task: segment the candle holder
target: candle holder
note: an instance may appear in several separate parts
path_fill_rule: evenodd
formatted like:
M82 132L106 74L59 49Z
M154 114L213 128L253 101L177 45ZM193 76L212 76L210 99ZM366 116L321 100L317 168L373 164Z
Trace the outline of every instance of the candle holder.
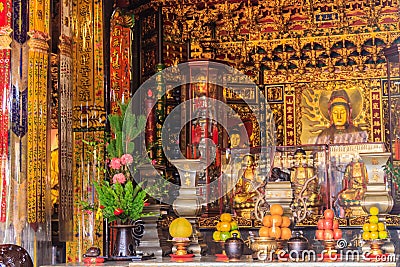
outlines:
M194 255L192 254L188 254L188 253L187 249L191 242L190 240L169 240L176 248L176 252L170 255L172 257L191 257Z
M336 248L337 240L323 240L324 250L323 257L323 261L334 261L338 260L338 256Z
M374 255L375 256L384 254L381 248L381 247L384 243L384 241L383 240L375 239L370 241L370 255Z

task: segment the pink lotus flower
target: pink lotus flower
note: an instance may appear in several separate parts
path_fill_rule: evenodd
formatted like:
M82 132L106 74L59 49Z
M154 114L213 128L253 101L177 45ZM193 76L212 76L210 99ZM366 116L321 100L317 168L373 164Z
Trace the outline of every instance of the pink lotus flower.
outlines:
M128 154L125 154L121 156L120 164L121 163L123 165L127 165L133 163L133 159L132 155Z
M119 174L115 174L113 177L113 183L115 184L117 183L122 184L126 182L126 178L124 174L122 173L117 173Z
M121 162L120 158L113 158L110 163L109 166L111 168L116 170L120 168L121 166Z

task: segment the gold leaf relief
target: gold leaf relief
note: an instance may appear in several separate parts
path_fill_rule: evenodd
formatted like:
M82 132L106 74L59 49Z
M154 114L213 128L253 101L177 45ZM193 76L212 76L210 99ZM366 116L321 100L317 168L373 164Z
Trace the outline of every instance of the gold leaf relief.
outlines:
M332 91L343 89L346 91L350 99L352 110L352 120L354 125L358 126L367 131L369 130L369 104L368 95L370 91L369 82L361 80L348 80L346 81L318 82L314 83L300 84L297 87L296 91L302 92L301 102L302 110L302 116L301 121L302 125L301 142L303 144L315 143L315 140L319 133L330 125L328 110L328 102Z

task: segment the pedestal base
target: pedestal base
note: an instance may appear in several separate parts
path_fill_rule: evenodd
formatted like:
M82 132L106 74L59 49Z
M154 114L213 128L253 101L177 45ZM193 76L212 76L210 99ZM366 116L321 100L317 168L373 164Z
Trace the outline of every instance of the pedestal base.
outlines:
M343 207L345 212L345 216L348 217L352 217L365 216L369 214L365 212L361 206L346 206L344 207Z
M247 219L254 219L254 214L255 208L253 207L249 208L236 208L234 209L238 217L241 217Z
M142 238L141 238L139 246L137 248L137 253L149 254L149 255L153 254L156 256L162 256L162 249L160 243L159 234L159 230L157 226L157 222L160 215L160 211L163 206L155 204L144 208L143 213L152 213L155 215L146 217L142 219L144 223L144 233Z

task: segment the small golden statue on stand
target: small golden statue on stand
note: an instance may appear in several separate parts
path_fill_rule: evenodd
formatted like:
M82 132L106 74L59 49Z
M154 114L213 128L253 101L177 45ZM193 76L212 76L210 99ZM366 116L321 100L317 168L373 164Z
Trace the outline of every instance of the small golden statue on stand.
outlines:
M252 217L252 213L254 210L255 205L254 198L256 197L258 185L260 185L262 181L257 181L257 177L255 160L253 155L248 154L243 157L242 166L245 165L239 171L238 175L239 179L235 187L234 202L234 208L237 214L242 217L249 219Z
M307 209L316 214L318 214L322 201L319 192L319 183L318 178L311 180L308 184L307 188L303 192L303 188L306 182L311 178L315 176L315 171L312 163L310 163L305 151L300 148L295 151L294 156L293 164L291 174L291 181L294 185L294 194L295 198L298 198L300 194L307 199L306 203L307 205Z
M348 164L345 171L342 184L343 188L338 195L339 205L344 208L346 216L355 216L366 215L361 206L361 200L363 199L367 184L368 184L368 179L366 174L366 170L363 162L352 159L354 160Z

